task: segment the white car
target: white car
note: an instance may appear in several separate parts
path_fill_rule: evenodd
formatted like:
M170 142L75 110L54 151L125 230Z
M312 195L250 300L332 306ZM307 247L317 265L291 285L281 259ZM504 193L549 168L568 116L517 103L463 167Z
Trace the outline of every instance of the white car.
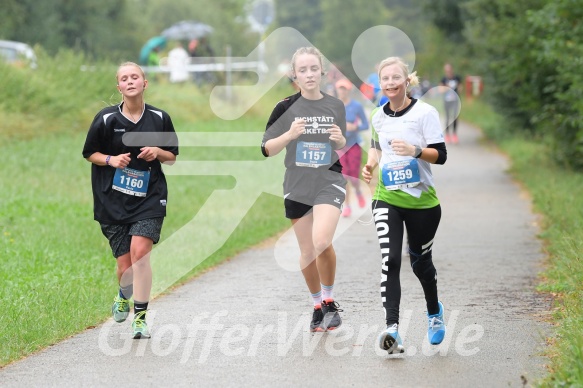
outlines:
M0 40L0 59L2 59L8 63L13 64L19 66L24 66L28 65L32 68L37 68L36 58L35 54L32 48L28 45L24 43L14 41Z

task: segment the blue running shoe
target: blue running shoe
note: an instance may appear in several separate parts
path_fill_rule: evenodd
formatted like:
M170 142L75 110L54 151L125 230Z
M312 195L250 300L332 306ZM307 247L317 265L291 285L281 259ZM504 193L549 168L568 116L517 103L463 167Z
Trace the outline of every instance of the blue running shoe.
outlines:
M442 303L438 301L439 307L439 313L432 315L428 315L428 339L431 345L437 345L441 343L445 336L446 330L446 326L443 319L444 309Z
M398 333L398 324L395 323L384 330L380 334L378 338L378 343L380 348L387 351L389 355L390 354L395 354L404 353L404 348L402 344L402 341Z

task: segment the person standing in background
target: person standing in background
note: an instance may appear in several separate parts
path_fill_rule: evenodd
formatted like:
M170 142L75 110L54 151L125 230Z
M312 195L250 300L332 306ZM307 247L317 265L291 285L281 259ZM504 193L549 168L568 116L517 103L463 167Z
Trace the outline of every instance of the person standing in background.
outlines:
M191 59L189 63L196 64L210 64L215 63L215 53L206 37L202 37L199 39L193 39L189 42L188 49L188 53ZM199 88L204 84L212 84L216 82L216 77L212 71L195 71L193 74L193 81Z
M169 79L171 83L178 83L187 81L189 77L189 73L187 68L189 61L189 57L188 53L184 48L180 42L177 42L175 47L168 54L168 65L170 69L170 74Z

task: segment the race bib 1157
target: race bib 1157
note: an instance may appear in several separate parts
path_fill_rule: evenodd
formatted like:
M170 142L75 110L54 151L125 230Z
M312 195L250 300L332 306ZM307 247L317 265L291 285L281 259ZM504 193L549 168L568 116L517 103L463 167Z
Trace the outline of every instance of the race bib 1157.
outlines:
M317 168L318 167L330 164L332 149L329 143L313 142L307 142L301 141L297 143L296 152L296 166Z

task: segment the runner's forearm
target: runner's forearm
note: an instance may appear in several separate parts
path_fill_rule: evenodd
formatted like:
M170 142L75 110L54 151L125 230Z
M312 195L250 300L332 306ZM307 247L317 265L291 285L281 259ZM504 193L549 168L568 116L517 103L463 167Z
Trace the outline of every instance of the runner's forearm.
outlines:
M371 166L371 171L375 169L378 165L382 155L382 151L379 150L375 148L370 148L368 155L367 161L367 165Z
M423 148L422 151L421 156L418 158L420 159L433 164L437 161L439 155L437 150L433 148Z
M107 166L106 159L108 155L103 154L99 152L95 152L90 156L85 159L88 161L99 166Z
M162 163L164 163L170 165L174 164L176 160L176 155L169 151L168 151L161 149L160 150L157 157L157 159Z
M276 138L271 139L266 142L264 146L266 152L268 156L274 156L278 154L287 146L292 139L288 131Z

